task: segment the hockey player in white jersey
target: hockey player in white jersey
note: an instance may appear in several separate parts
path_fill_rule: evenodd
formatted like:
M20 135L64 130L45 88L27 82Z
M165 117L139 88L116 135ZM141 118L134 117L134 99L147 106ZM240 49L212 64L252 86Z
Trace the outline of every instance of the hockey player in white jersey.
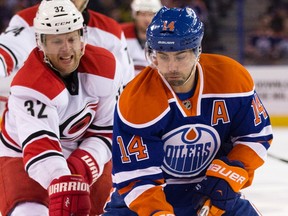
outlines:
M53 215L57 216L76 215L80 216L97 215L102 212L95 212L95 197L102 196L101 189L94 187L103 174L103 167L111 158L111 145L113 112L119 87L121 83L120 64L112 53L106 49L86 44L86 33L83 16L70 0L52 1L44 0L40 5L34 21L34 25L38 47L34 48L22 67L16 74L11 84L10 93L7 107L4 112L0 137L0 211L3 216ZM103 188L109 187L110 181L102 183ZM111 172L106 175L111 176Z
M132 12L133 22L122 23L122 28L126 37L128 46L128 50L134 64L135 76L143 69L148 65L148 63L145 57L145 50L146 34L146 30L156 12L162 7L160 0L133 0L131 4L131 8Z
M119 87L119 94L124 87L134 76L134 67L133 62L129 56L127 49L127 42L123 32L119 23L109 17L86 8L89 0L74 0L72 1L75 5L82 13L87 29L87 43L93 45L102 47L112 52L121 64L118 71L122 81ZM17 70L21 67L31 51L36 47L34 27L33 26L33 19L35 16L39 5L36 5L20 11L15 15L12 18L7 29L0 36L0 77L6 77L12 74L14 75ZM9 88L5 88L6 91L0 92L0 96L5 96L0 103L0 114L2 114L5 98L9 93ZM107 195L110 191L108 181L106 180L103 174L99 179L96 184L100 183L102 180L106 182L106 188L102 186L98 190L106 190ZM105 173L111 173L111 163L109 162L105 168ZM96 203L102 202L102 206L106 200L96 195Z
M20 68L29 54L36 45L34 37L33 19L37 11L38 5L36 5L20 11L11 18L8 28L0 35L0 77L8 76ZM87 27L87 43L105 48L112 52L121 63L123 69L121 70L124 84L130 81L133 77L133 64L127 52L127 42L123 32L119 23L109 17L86 8L89 0L72 0L76 7L81 11L84 18L84 21Z
M121 63L121 68L120 73L123 78L123 88L134 76L134 67L133 62L128 53L127 48L127 42L123 32L119 23L109 17L86 8L89 0L72 0L76 7L82 12L87 29L87 43L107 49L112 52ZM38 6L36 5L20 11L11 18L8 28L0 35L0 77L6 77L17 71L21 67L31 51L36 46L34 34L33 22ZM9 88L2 93L0 91L0 96L7 96L9 92ZM0 114L3 112L0 106ZM119 91L123 91L120 88Z

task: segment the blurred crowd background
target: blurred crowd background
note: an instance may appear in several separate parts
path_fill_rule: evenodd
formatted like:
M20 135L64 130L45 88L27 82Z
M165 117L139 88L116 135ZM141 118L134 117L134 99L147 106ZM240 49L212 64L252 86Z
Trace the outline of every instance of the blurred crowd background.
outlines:
M179 7L190 6L196 11L205 25L205 36L203 40L203 52L217 53L227 55L239 61L240 63L248 65L262 65L269 64L275 65L288 64L288 0L263 0L259 1L243 0L162 0L162 4L168 7ZM88 6L91 9L107 15L113 18L119 22L127 22L132 20L130 9L131 0L90 0ZM40 0L0 0L0 31L3 32L8 24L11 17L20 10L40 2Z

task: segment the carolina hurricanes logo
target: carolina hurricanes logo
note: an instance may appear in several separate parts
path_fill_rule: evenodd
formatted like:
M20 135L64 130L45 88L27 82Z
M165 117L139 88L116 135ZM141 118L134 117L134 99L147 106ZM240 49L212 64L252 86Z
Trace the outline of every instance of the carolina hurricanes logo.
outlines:
M162 167L164 171L171 175L178 177L191 177L196 175L203 171L210 163L214 157L218 150L220 146L220 139L219 135L216 130L212 127L205 125L198 124L194 125L186 125L171 131L163 137L165 154L164 163Z
M69 134L73 134L79 131L80 131L91 122L92 117L90 113L88 113L80 119L73 125L71 127L69 131L68 132Z
M82 110L75 114L69 117L65 122L60 125L60 133L61 139L66 140L72 140L77 138L81 136L87 129L92 122L95 115L96 107L97 109L97 104L95 103L88 103Z

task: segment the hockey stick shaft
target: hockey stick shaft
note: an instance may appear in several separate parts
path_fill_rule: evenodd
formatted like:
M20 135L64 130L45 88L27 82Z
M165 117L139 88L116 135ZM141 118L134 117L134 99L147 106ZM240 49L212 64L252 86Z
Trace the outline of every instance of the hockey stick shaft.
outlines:
M283 162L288 163L288 160L274 155L269 153L268 156L279 161Z

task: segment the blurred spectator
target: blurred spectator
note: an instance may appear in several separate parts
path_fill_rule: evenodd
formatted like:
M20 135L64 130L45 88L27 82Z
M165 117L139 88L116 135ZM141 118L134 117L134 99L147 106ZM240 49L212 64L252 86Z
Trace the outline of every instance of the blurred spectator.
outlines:
M201 0L162 0L162 4L166 6L171 8L172 7L178 7L182 8L186 6L188 6L192 8L197 14L200 18L202 22L203 22L207 21L208 17L208 12L205 1Z
M235 1L233 0L216 0L218 1L212 0L204 0L205 3L209 11L210 11L214 10L219 18L226 18L228 14L229 11L233 5Z
M219 8L225 8L226 11L229 5L231 4L226 3L223 7L225 0L222 0L216 3L216 1L202 0L162 0L162 4L168 7L183 7L188 6L194 9L194 10L200 18L203 23L204 23L205 27L205 32L202 45L203 44L202 48L203 52L212 52L210 53L216 52L220 50L223 50L223 46L221 44L219 40L219 22L223 17L219 13ZM209 6L208 8L207 4L208 2ZM230 0L225 1L230 2Z
M6 0L0 0L0 28L1 32L5 29L9 22L9 21L13 14L13 11L7 7Z
M277 63L277 60L280 60L288 54L288 3L280 1L273 1L273 4L270 5L265 12L265 13L260 15L259 18L258 24L255 29L249 36L247 45L245 49L245 53L248 58L258 64L270 64Z
M265 64L270 63L277 64L280 62L284 62L286 57L288 56L288 0L264 0L263 5L268 3L266 11L259 16L259 22L252 32L249 32L246 38L245 54L249 62L260 64ZM168 7L182 7L189 6L193 8L201 19L205 26L206 31L203 40L203 52L220 53L226 52L225 47L226 45L222 38L224 38L228 30L223 28L223 23L226 23L227 17L235 16L235 8L233 9L236 1L230 0L161 0L162 4ZM113 18L119 22L125 22L134 21L130 13L130 5L133 0L90 0L88 6L92 10L97 11ZM0 0L0 32L4 30L13 14L22 9L40 2L40 0ZM243 4L250 4L249 1L243 1ZM255 14L259 10L255 7ZM257 23L254 19L252 22Z
M111 17L119 22L124 22L131 21L130 10L130 4L132 0L123 0L119 1L115 0L90 0L88 4L88 8L106 15Z
M182 7L189 6L193 8L196 12L199 17L206 27L205 35L203 39L204 43L202 48L204 52L212 52L222 51L223 47L219 41L219 23L227 14L234 1L230 0L219 0L215 1L207 0L161 0L162 4L168 7ZM133 18L130 14L130 5L133 0L124 0L120 1L112 0L94 0L89 2L88 7L89 8L109 16L113 18L119 22L126 22L133 21ZM206 5L209 4L209 7Z
M227 13L227 10L231 5L233 1L229 0L220 0L215 3L214 1L210 2L209 0L161 0L162 4L168 7L183 7L187 6L192 7L205 25L206 27L206 32L203 41L205 41L202 48L204 52L216 52L223 49L223 47L219 41L219 33L218 31L219 27L218 23L222 17L219 12L219 8ZM133 21L133 18L130 13L130 5L133 0L124 0L120 1L112 0L94 0L89 2L88 7L93 10L100 12L113 18L119 22L126 22ZM206 5L206 2L209 2L209 11Z
M6 28L12 16L18 11L31 6L35 4L40 2L42 0L0 0L0 32L3 32Z

